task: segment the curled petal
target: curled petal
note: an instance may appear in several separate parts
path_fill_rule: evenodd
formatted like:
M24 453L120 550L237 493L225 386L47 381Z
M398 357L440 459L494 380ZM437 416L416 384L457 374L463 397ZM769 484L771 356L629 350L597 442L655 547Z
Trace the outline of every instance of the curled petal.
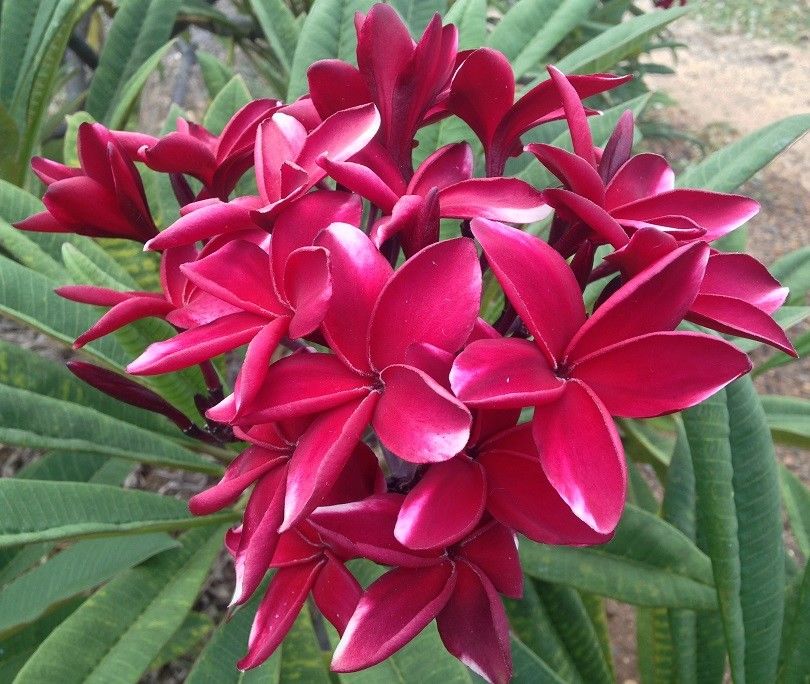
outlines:
M302 148L307 135L306 129L297 119L282 112L277 112L258 126L254 153L257 187L265 203L272 203L282 198L286 193L283 188L282 173L285 163L296 159Z
M335 162L327 157L323 157L318 160L318 164L325 170L328 175L340 185L366 198L386 214L390 213L397 201L398 197L391 188L368 167L359 163L346 161L342 162Z
M547 201L555 210L564 212L572 215L583 222L597 234L598 238L618 249L624 247L628 242L628 237L623 227L604 209L587 198L564 189L549 189L543 192Z
M332 285L329 266L329 252L321 247L302 247L291 254L287 261L284 277L284 291L290 305L294 312L289 328L289 333L292 338L298 338L310 334L317 329L326 315L332 294Z
M594 152L594 148L586 113L581 101L579 94L563 73L550 64L547 69L551 78L558 92L566 117L573 145L574 152L595 168L596 164Z
M115 305L106 313L90 328L78 337L73 344L75 350L93 341L109 334L135 321L149 317L163 317L175 307L171 304L163 300L147 296L135 296Z
M432 153L420 166L416 171L408 186L408 193L424 195L433 188L443 189L454 184L471 178L473 169L473 155L469 144L465 142L447 144Z
M532 153L537 159L542 164L564 184L566 188L581 196L586 198L600 206L604 203L605 189L601 178L592 165L580 156L550 145L538 143L526 145L525 151Z
M463 561L456 566L456 582L450 599L437 617L438 630L444 645L450 653L492 684L508 684L511 678L512 670L509 631L509 623L500 598L492 583L475 567Z
M625 164L620 167L608 185L606 190L605 205L608 209L621 206L640 199L660 194L672 190L674 186L674 172L665 159L659 155L648 153L632 156Z
M313 63L306 72L312 101L320 116L324 119L339 111L358 106L372 101L371 95L362 76L357 68L343 60L331 59L325 59Z
M566 383L566 389L561 398L554 402L536 407L533 422L533 432L540 455L541 465L551 484L577 517L597 533L609 535L615 529L624 508L626 489L626 469L622 445L616 428L606 408L592 391L577 379Z
M481 291L481 274L476 251L472 241L464 237L440 242L426 247L400 267L382 290L373 312L369 329L369 357L373 366L378 369L403 361L410 344L425 342L450 352L458 350L470 334L479 310Z
M467 346L455 360L450 375L450 382L454 393L465 403L474 407L501 408L522 408L551 400L563 391L563 382L554 375L543 352L534 344L526 340L501 338L493 340L479 340Z
M445 462L431 465L420 481L406 496L398 516L395 531L396 538L406 546L417 549L445 548L460 540L473 530L483 515L486 498L486 483L482 467L463 453ZM452 491L454 496L447 496Z
M444 188L439 192L440 212L442 217L464 218L468 219L481 218L518 223L528 223L540 220L550 214L551 210L544 200L544 195L520 179L514 178L487 178L464 180Z
M662 332L645 335L622 342L588 356L573 367L572 375L588 385L601 400L611 415L638 418L650 417L681 410L696 405L751 369L751 363L748 356L729 343L715 336L686 332Z
M511 598L521 598L523 590L523 574L520 564L517 539L514 532L498 522L493 520L481 527L461 543L461 556L484 573L499 592Z
M251 339L246 350L245 357L236 380L234 395L235 407L238 413L244 406L250 406L264 383L272 357L282 340L288 333L290 319L286 317L280 317L268 323Z
M152 250L160 250L189 244L214 237L218 235L256 228L251 216L251 211L255 206L255 202L246 197L243 201L235 200L227 203L218 201L208 203L182 216L169 227L147 242L145 248Z
M526 325L537 343L546 353L549 363L553 366L585 319L585 310L579 286L571 269L558 253L538 238L506 225L484 219L474 219L471 224L473 233L482 246L488 262L510 301Z
M412 367L401 365L391 365L380 374L384 389L373 418L373 424L380 440L387 448L404 460L415 463L431 463L448 460L463 449L469 438L472 419L466 407L425 373Z
M718 295L738 298L770 314L783 304L788 294L788 288L782 286L768 271L763 264L750 255L737 253L717 253L710 255L700 290L701 295Z
M446 561L427 568L398 568L390 571L370 585L359 602L335 651L331 666L334 672L352 672L381 662L413 639L446 606L455 585L455 570L452 562Z
M344 565L329 554L325 564L321 569L312 590L315 603L323 614L342 636L353 613L363 593L362 587Z

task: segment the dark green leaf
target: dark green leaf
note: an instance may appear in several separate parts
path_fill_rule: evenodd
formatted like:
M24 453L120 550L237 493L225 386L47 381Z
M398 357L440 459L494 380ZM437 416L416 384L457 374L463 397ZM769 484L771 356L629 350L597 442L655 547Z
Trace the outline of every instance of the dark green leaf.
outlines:
M774 439L782 443L810 449L810 401L796 397L769 395L762 397L762 405L765 411L765 417Z
M475 49L483 45L486 35L486 0L456 0L444 17L444 23L451 23L457 26L459 39L458 50L464 50Z
M414 38L418 39L435 13L443 14L447 8L447 0L389 0L389 2L398 12L405 22Z
M238 74L232 78L220 91L210 104L203 119L203 124L208 130L217 135L222 132L224 127L236 111L248 103L252 98L243 78Z
M794 475L783 465L780 468L780 473L782 496L792 531L801 552L806 559L810 558L810 490Z

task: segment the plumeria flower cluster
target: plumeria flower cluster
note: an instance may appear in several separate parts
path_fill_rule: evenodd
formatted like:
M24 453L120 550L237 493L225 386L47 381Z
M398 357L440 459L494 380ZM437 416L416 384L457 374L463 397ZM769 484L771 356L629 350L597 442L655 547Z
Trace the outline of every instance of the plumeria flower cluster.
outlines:
M516 99L513 73L504 55L487 48L458 52L456 28L434 17L417 43L392 8L379 4L357 19L357 65L326 59L309 68L310 93L292 104L257 99L240 110L218 136L186 120L162 139L82 124L78 138L80 169L36 158L32 167L47 186L44 210L17 227L131 239L161 253L161 292L126 292L90 286L60 287L61 296L109 309L76 343L77 348L144 317L162 317L178 334L148 347L127 369L133 375L165 374L199 364L210 386L210 396L196 398L207 423L202 428L138 383L83 363L72 363L74 373L118 398L166 415L191 436L216 442L243 441L247 445L218 483L190 499L192 513L206 515L242 501L243 521L225 539L236 568L235 608L253 596L269 570L275 570L258 609L241 669L258 666L278 647L309 596L341 636L331 666L340 673L370 667L398 651L434 619L447 650L492 683L511 678L508 624L500 596L519 597L523 589L516 534L540 543L582 546L608 541L623 513L627 477L622 443L613 417L655 417L695 405L752 368L748 357L719 335L695 331L695 325L794 350L771 316L788 294L752 257L715 251L710 244L754 216L759 205L746 197L675 187L673 171L660 155L632 153L633 117L627 112L602 150L593 144L582 100L620 86L628 79L604 74L568 76L549 66L549 78ZM484 154L478 178L472 144L460 141L443 146L413 168L418 130L449 116L466 122ZM182 215L172 226L157 232L136 164L170 175ZM560 181L557 188L537 188L504 173L512 156L531 155ZM520 142L523 133L556 119L568 122L574 150ZM232 394L223 396L211 359L246 347ZM496 321L481 318L483 280L502 289L506 304ZM345 565L353 559L367 559L388 569L364 589ZM234 197L234 188L251 167L255 172L256 194ZM525 229L547 219L547 240Z

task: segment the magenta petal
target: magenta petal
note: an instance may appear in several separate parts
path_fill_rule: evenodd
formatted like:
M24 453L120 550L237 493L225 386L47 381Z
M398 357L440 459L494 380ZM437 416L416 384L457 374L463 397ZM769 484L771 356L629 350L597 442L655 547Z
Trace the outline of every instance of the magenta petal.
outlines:
M371 496L361 501L317 508L308 519L317 529L321 537L343 558L363 557L380 564L407 567L422 567L435 564L439 559L441 551L423 551L407 549L394 536L394 526L404 497L397 494L385 493Z
M483 515L486 498L486 483L482 467L463 453L445 462L431 465L416 486L406 496L395 525L395 537L407 547L418 549L444 548L457 542L473 530ZM453 492L453 496L448 496L448 492Z
M441 189L472 177L473 159L472 151L468 143L464 142L447 144L428 156L413 175L408 187L408 194L425 195L434 188Z
M681 188L632 202L615 209L611 213L618 220L645 220L652 217L671 216L683 216L689 219L707 231L705 239L711 241L723 236L740 226L754 216L759 210L759 204L752 199L738 195L692 189Z
M722 295L698 294L685 318L695 323L725 333L762 341L775 347L797 358L795 349L781 326L766 313L752 304L735 297Z
M487 150L496 129L505 115L512 105L514 99L515 83L511 65L503 54L490 48L480 48L470 53L455 73L451 84L448 106L452 113L465 121L476 134ZM486 98L481 96L481 92L487 92Z
M321 247L302 247L291 254L287 261L284 277L284 291L291 307L295 312L290 323L289 331L290 337L297 338L308 335L317 329L326 315L332 293L332 287L329 264L329 252Z
M351 672L372 666L387 658L413 639L444 608L452 593L455 583L454 565L449 560L427 568L398 568L390 571L370 585L360 600L332 659L331 667L334 672Z
M373 243L378 248L397 234L407 234L415 231L418 225L420 214L424 209L426 201L422 195L402 195L393 206L390 216L384 216L376 221L369 232L369 236Z
M731 344L715 336L688 332L659 332L631 339L595 353L573 366L572 375L588 385L600 398L611 415L639 418L650 417L681 410L696 405L751 369L749 357Z
M245 344L267 324L267 319L248 313L236 313L218 319L200 327L190 329L164 341L151 344L142 354L128 365L127 372L137 375L152 375L179 370L212 358Z
M358 194L367 199L386 214L390 213L398 198L397 194L371 169L362 164L354 162L336 162L326 157L321 157L318 162L328 175L340 185Z
M143 161L153 170L165 173L189 173L205 183L210 182L216 166L216 162L212 150L206 145L190 135L179 132L172 132L158 140L155 144L145 148L141 153Z
M461 218L483 218L516 223L529 223L546 217L551 211L550 207L545 203L543 194L518 178L485 178L464 180L444 188L439 192L440 212L442 217Z
M406 353L405 364L423 371L439 384L446 389L450 390L449 375L454 359L453 354L428 343L418 343L410 346Z
M313 63L306 72L312 101L320 116L326 118L338 111L357 106L371 101L371 96L363 78L357 68L350 64L341 60L333 59L325 59Z
M312 185L325 176L325 172L317 163L320 156L326 156L335 161L345 161L365 147L375 135L380 125L380 114L375 106L369 103L337 112L329 117L307 136L296 162L307 174L309 178L308 184Z
M658 154L644 153L633 156L621 166L606 188L605 206L609 209L623 205L637 200L666 192L674 188L674 173L666 160Z
M146 247L151 250L163 250L167 248L180 246L211 238L221 234L256 228L251 216L251 209L255 208L254 202L247 201L218 202L210 202L185 214L158 235L147 242Z
M613 294L591 317L574 337L566 353L569 362L580 359L598 350L627 339L662 330L673 330L681 321L694 300L703 277L710 248L704 243L695 242L681 247L671 252L637 275Z
M266 316L271 315L278 316L287 313L286 307L279 301L272 287L269 257L260 247L253 243L243 240L233 240L211 254L195 261L183 264L180 268L190 281L201 289L230 304L248 312Z
M208 515L236 502L246 488L269 471L286 461L286 457L281 453L256 447L249 447L229 464L221 480L216 484L192 497L189 501L189 509L195 515Z
M260 390L267 374L272 357L281 341L288 334L289 318L281 317L270 322L261 329L253 338L248 345L243 362L235 383L235 406L237 413L243 406L250 405Z
M509 338L491 340L479 340L466 347L455 360L450 375L450 382L454 393L465 403L473 407L502 408L520 408L548 401L562 393L564 383L554 375L543 352L533 343L525 340Z
M369 391L366 379L350 370L335 355L318 353L297 353L281 359L270 365L264 384L252 406L245 406L243 422L249 424L273 421L318 413L366 395ZM209 416L218 421L216 408L209 411Z
M473 566L463 561L457 564L455 587L449 600L437 617L438 628L442 641L449 652L475 672L493 684L508 684L512 674L509 625L501 600L491 582Z
M462 542L460 553L463 557L487 576L499 593L512 598L521 598L523 591L523 573L521 568L516 534L510 529L494 520L477 530L467 539Z
M600 534L611 534L615 528L624 508L626 489L626 469L622 445L614 423L605 407L593 392L578 380L568 381L562 398L554 402L536 407L533 422L533 433L539 450L541 463L550 483L579 519Z
M585 319L585 311L580 289L570 268L560 255L540 239L509 226L483 219L474 219L472 223L472 231L482 246L489 264L512 304L541 348L545 347L549 363L554 364Z
M605 189L601 178L593 166L584 159L563 149L546 144L535 143L526 146L525 150L531 153L571 191L601 206L604 202L605 196Z
M281 522L283 512L284 490L286 467L280 467L270 471L259 480L252 491L243 515L243 521L238 547L234 556L234 565L236 577L234 593L230 606L240 605L249 599L261 582L269 567L278 539L278 528Z
M757 307L767 313L773 313L783 304L788 294L788 288L782 286L768 271L763 264L750 255L738 253L715 253L710 255L700 290L699 295L719 295L737 298Z
M375 369L382 369L389 365L402 362L411 344L425 342L450 352L456 352L469 336L479 311L481 292L481 274L477 255L472 239L458 238L440 242L424 248L401 266L382 290L373 313L369 329L369 357Z
M343 564L331 556L327 556L326 564L321 568L312 590L315 603L323 614L342 636L363 592L362 588L352 574L347 570Z
M547 69L561 100L572 141L574 152L594 168L596 167L593 142L589 126L587 122L587 116L579 95L573 84L569 82L565 75L553 66L549 65Z
M629 239L624 229L606 210L587 198L564 189L549 189L544 192L547 202L558 211L563 211L574 215L594 231L601 240L611 245L618 250L627 244Z
M501 522L538 543L558 545L587 545L603 543L609 540L610 535L597 533L576 516L548 481L535 451L528 453L488 450L479 457L481 465L485 468L489 492L487 507L491 514Z
M115 305L98 320L95 324L76 339L73 345L74 349L81 347L92 341L114 332L135 321L149 317L163 317L174 308L172 304L164 300L146 295L147 296L133 296ZM69 288L60 288L59 294L64 297Z
M380 374L384 389L373 418L373 425L381 442L394 453L404 460L415 463L433 463L448 460L463 449L469 438L472 419L466 407L423 371L405 365L391 365Z
M318 506L338 479L370 421L378 398L375 392L358 401L352 401L320 415L301 437L291 459L287 480L284 521L281 527L282 532L290 528Z
M258 126L254 155L257 185L262 198L267 203L272 203L280 199L285 195L282 174L285 163L294 160L302 149L307 133L303 125L296 119L282 112L276 112L271 118L264 121Z
M317 244L329 250L332 278L332 298L322 326L324 335L330 346L348 365L361 372L370 370L368 358L368 328L374 306L380 294L392 273L391 266L362 231L348 224L334 223L317 237Z
M322 561L315 563L311 563L279 569L271 581L256 613L248 641L248 652L236 665L242 671L259 666L269 658L282 642L295 621L323 565Z

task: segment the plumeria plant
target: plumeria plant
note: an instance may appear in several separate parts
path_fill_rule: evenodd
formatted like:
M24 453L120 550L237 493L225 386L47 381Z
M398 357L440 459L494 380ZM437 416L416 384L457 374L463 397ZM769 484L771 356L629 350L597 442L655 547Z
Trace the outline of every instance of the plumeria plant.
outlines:
M808 671L810 586L806 571L810 494L791 474L777 470L771 433L794 444L808 445L808 402L757 395L749 376L755 347L774 349L757 371L786 363L808 344L784 332L809 313L802 303L810 269L806 249L775 265L783 283L735 244L760 204L732 191L810 126L807 115L784 120L704 160L678 177L663 156L634 150L637 114L645 103L628 72L594 73L604 36L536 67L595 2L518 2L498 26L544 11L546 51L525 69L526 47L509 56L486 38L484 2L457 0L447 18L411 3L425 18L417 32L391 4L369 4L350 16L357 42L308 64L305 89L294 98L248 98L238 78L224 87L201 124L182 116L160 136L103 124L85 115L70 118L63 161L35 156L30 167L45 189L42 202L7 183L2 186L5 217L0 293L2 312L74 347L67 369L4 342L0 359L0 441L48 451L0 487L0 677L14 682L133 681L182 655L194 659L186 681L367 682L610 682L614 677L604 598L635 605L642 681L733 682L801 682ZM133 463L200 473L189 499L119 486ZM193 602L223 545L233 563L232 599L217 624ZM309 49L334 3L323 0L305 15L296 52ZM798 555L783 546L780 480ZM278 12L282 2L255 3L256 12Z

